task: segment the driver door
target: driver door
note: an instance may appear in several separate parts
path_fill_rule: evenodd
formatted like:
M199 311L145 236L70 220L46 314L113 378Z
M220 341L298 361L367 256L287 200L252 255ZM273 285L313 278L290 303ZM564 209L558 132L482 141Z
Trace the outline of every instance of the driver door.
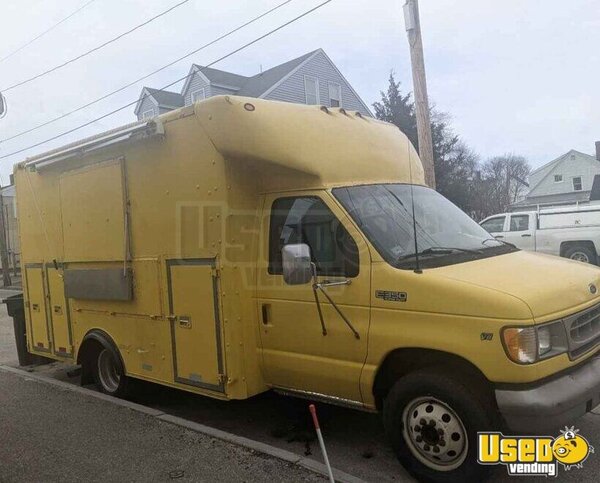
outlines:
M370 254L362 236L327 192L317 191L282 195L269 195L265 197L263 223L261 234L263 255L258 268L257 306L265 376L269 384L275 387L332 396L355 402L362 402L359 385L360 376L367 353L367 339L370 317ZM331 282L349 280L351 284L325 288L330 297L358 333L358 339L324 295L318 294L326 330L324 335L311 282L299 285L289 285L284 282L281 250L286 244L306 243L310 247L312 260L316 266L318 280Z

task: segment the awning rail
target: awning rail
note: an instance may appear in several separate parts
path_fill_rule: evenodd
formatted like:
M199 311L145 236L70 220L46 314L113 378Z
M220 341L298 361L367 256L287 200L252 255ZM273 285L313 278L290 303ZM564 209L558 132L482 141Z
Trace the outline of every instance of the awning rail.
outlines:
M33 157L28 159L20 165L33 171L38 171L48 167L53 166L62 161L92 153L100 149L126 142L160 136L164 136L164 125L158 120L154 119L152 120L135 122L115 129L104 132L99 134Z

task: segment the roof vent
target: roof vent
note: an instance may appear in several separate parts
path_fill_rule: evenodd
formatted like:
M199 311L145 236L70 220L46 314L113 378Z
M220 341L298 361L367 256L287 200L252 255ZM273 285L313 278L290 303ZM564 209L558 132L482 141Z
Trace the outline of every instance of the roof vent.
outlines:
M322 105L320 106L320 110L326 113L329 113L330 112L328 108L326 106Z
M346 110L343 108L339 108L339 112L344 115L348 115Z

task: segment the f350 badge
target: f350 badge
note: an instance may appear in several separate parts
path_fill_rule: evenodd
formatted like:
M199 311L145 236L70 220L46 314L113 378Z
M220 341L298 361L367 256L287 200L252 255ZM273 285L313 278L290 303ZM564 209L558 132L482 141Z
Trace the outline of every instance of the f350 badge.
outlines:
M375 297L381 299L385 301L398 302L407 302L407 293L405 292L392 291L382 290L375 290Z

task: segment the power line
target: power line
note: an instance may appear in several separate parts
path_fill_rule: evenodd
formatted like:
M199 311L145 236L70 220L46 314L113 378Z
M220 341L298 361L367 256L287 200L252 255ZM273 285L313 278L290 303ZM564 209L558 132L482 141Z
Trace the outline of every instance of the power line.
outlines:
M27 47L69 19L75 15L95 1L96 0L91 0L86 3L64 18L46 30L42 32L38 35L4 57L0 58L0 63L1 63Z
M28 83L32 81L55 71L80 59L95 52L133 32L146 25L163 16L182 5L189 2L191 0L183 0L166 10L140 24L139 24L127 31L107 41L102 44L52 68L42 72L34 76L19 82L8 87L0 90L5 92Z
M0 143L8 141L29 133L43 127L55 122L82 110L103 100L126 89L179 62L214 44L268 15L278 9L294 0L285 0L285 1L224 34L194 50L159 68L115 90L66 113L4 139L0 139Z
M258 42L319 9L334 0L327 0L323 2L292 19L249 42L202 67L200 70L201 71L237 53ZM120 107L101 116L85 123L77 126L45 140L7 154L0 156L0 160L42 145L57 139L110 116L137 103L139 99L136 100ZM191 73L164 86L159 90L164 90L173 85L185 80L195 73ZM142 101L148 96L144 95Z

